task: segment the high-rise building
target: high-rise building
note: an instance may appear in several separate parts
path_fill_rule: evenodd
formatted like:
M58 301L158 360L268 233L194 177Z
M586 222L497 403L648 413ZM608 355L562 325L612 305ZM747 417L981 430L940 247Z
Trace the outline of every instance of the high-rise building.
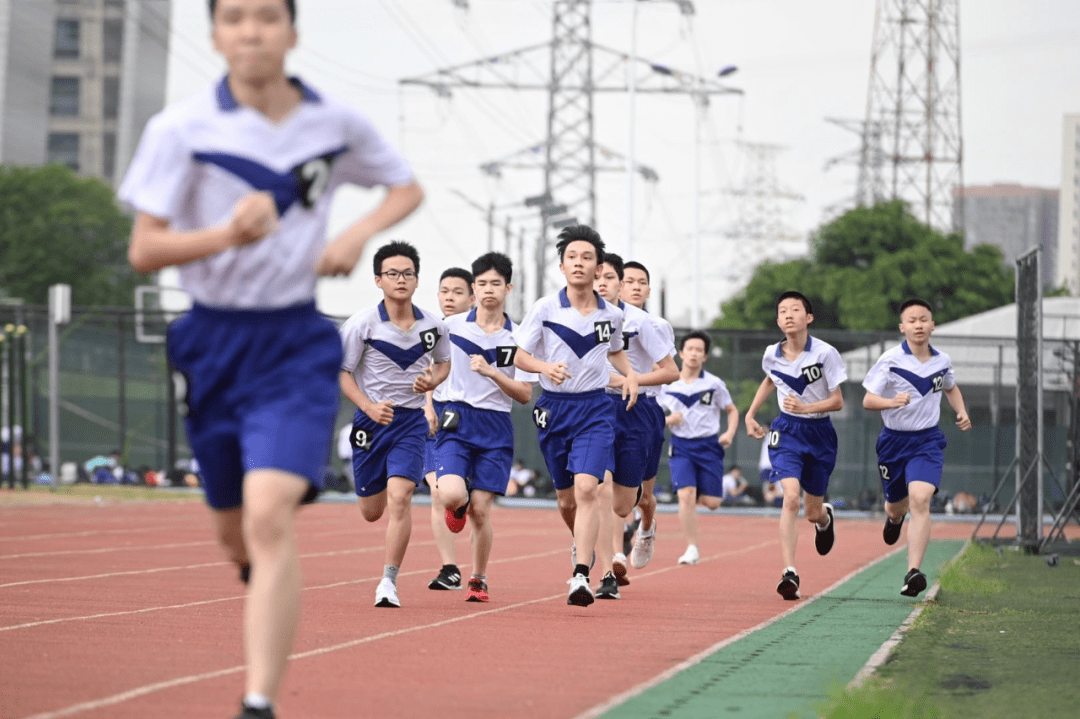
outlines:
M1014 266L1016 258L1038 245L1042 250L1041 276L1044 286L1057 287L1057 283L1059 193L1058 189L1033 187L1016 184L995 184L979 186L967 186L954 192L954 203L963 202L965 237L965 249L969 250L977 245L990 244L1001 248L1007 265ZM962 209L954 205L954 212Z
M1068 114L1064 116L1063 162L1058 231L1058 250L1056 286L1067 286L1071 295L1080 297L1080 114Z
M0 162L24 165L60 163L85 176L98 176L111 184L120 181L147 120L164 106L171 0L0 0Z

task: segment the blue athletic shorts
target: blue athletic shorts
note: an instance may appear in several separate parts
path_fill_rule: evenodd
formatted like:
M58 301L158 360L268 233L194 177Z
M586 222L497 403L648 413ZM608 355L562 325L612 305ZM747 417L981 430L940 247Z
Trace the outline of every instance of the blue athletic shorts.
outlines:
M608 468L612 470L615 483L632 488L640 487L643 481L655 477L658 470L664 438L664 414L654 397L639 395L637 403L627 412L625 400L619 395L607 393L611 406L615 440L609 460Z
M424 461L423 472L425 477L430 473L436 471L436 466L434 453L438 432L436 434L427 436L425 444ZM441 417L444 405L443 402L433 401L433 407L436 417Z
M837 436L829 418L807 418L781 413L771 424L769 431L769 453L772 466L770 481L775 482L788 477L798 478L804 491L811 496L825 496L829 478L835 466L837 453Z
M608 465L614 438L614 432L611 423L611 405L603 388L589 392L573 393L543 392L534 407L533 418L538 430L539 445L556 490L568 489L574 485L574 474L589 474L602 482Z
M423 478L424 449L428 432L428 424L422 408L410 408L394 407L394 417L389 425L379 425L358 409L355 414L352 433L354 482L357 495L362 497L373 496L386 490L388 477L397 476L410 480L419 485Z
M723 493L724 460L725 452L717 436L693 438L682 438L673 435L670 439L669 452L669 464L672 488L676 491L684 487L696 487L699 495L721 497Z
M440 417L450 412L456 413L456 418L451 417L452 426L440 428L435 449L435 460L437 476L453 475L468 479L470 489L480 489L504 496L507 487L514 454L514 432L510 412L505 412L475 408L459 402L450 402L445 405Z
M186 410L185 423L190 445L202 473L207 504L218 510L242 506L243 477L247 471L266 468L278 469L304 477L314 487L321 490L329 456L340 393L338 379L342 358L341 340L333 323L320 315L313 302L281 309L267 310L234 310L214 309L197 304L168 327L166 350L170 366L186 380L186 392L179 398Z
M899 502L908 496L907 484L913 481L923 481L939 489L942 476L946 438L938 427L934 426L923 430L913 431L901 431L883 428L876 445L879 472L882 482L885 499L891 503Z

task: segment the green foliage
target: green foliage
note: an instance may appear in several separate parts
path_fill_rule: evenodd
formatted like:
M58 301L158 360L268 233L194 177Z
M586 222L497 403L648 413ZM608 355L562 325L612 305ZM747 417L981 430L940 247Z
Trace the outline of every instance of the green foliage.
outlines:
M30 303L43 304L47 302L48 286L64 282L72 286L72 303L80 305L132 305L134 288L141 279L127 264L127 248L131 230L131 219L117 208L111 188L99 179L79 177L63 166L27 167L0 165L0 294L20 298Z
M817 704L817 714L824 719L938 719L943 716L941 710L931 704L925 696L920 695L912 696L888 687L866 686L853 689L838 687L831 691L828 701Z
M784 291L796 288L810 299L814 307L814 327L861 330L878 330L897 326L899 306L909 297L920 297L932 305L939 324L1004 305L1014 300L1013 270L1004 265L1002 252L994 246L981 245L966 253L960 234L943 234L917 220L902 201L892 201L850 211L818 229L811 242L812 258L779 263L767 262L756 269L745 290L722 306L722 317L713 323L718 328L774 329L775 325L775 298Z

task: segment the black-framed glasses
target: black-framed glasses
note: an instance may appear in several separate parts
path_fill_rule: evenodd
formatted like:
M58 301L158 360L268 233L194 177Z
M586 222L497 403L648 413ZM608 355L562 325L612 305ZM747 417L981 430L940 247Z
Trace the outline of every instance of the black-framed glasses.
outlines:
M417 273L412 270L399 271L397 270L389 270L377 274L384 276L391 281L395 281L401 278L405 278L407 281L417 277Z

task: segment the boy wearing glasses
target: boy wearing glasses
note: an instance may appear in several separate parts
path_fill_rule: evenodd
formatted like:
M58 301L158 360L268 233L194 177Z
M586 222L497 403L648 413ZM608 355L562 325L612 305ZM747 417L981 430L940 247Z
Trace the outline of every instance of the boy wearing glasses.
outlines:
M374 256L375 283L385 294L382 303L349 317L340 330L345 353L339 378L342 392L357 406L351 437L355 488L364 520L375 523L389 509L384 572L376 591L375 607L401 607L395 582L411 535L411 501L414 490L423 479L423 463L428 424L424 411L425 394L443 382L449 373L450 345L445 323L436 316L413 305L412 298L418 286L419 255L414 247L406 242L393 241L379 249Z

